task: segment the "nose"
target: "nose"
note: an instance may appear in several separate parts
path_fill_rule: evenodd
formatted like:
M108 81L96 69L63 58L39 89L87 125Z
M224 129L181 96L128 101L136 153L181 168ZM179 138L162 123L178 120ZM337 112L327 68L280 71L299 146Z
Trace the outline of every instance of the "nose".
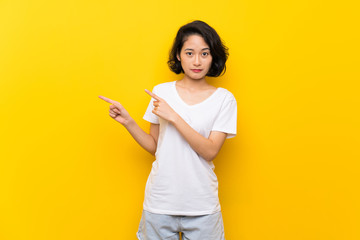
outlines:
M199 66L201 64L200 61L200 56L199 55L195 55L194 65L197 66Z

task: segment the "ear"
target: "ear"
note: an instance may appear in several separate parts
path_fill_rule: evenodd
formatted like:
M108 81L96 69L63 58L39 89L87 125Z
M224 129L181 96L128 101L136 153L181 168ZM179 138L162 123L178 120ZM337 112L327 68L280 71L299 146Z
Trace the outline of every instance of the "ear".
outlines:
M179 55L180 54L175 55L177 56L178 61L181 61Z

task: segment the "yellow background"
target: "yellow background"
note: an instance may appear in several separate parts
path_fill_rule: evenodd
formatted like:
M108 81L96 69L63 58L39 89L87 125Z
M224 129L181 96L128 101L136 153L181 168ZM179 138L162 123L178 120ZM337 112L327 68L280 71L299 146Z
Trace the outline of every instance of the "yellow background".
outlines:
M360 156L359 78L359 6L350 1L305 0L301 1L278 0L206 1L88 1L60 0L52 1L0 0L0 132L1 136L0 167L0 240L90 240L135 239L141 215L145 184L154 158L134 141L126 129L108 116L109 104L97 97L102 95L120 102L144 130L148 131L150 124L142 118L150 99L143 89L151 89L157 84L183 78L169 71L166 63L169 50L179 27L198 18L213 26L230 49L225 76L208 80L214 85L226 88L234 94L238 103L238 136L227 141L214 163L219 180L219 193L225 226L226 240L360 240L359 160Z

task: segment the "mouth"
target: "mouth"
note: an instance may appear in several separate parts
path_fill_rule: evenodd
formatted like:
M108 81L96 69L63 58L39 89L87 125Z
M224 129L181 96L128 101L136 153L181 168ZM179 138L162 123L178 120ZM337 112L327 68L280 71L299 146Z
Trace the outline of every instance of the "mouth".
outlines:
M201 72L203 70L201 69L190 69L194 72Z

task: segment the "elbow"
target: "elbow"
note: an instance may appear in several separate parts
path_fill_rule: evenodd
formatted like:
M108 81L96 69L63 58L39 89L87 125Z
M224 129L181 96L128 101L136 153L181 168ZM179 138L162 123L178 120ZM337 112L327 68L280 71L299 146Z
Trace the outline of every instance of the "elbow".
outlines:
M148 151L151 155L155 156L156 154L157 148L155 144L155 148L152 149Z
M203 157L206 161L210 162L214 160L218 153L218 151L209 151L207 155Z
M156 143L154 148L151 152L152 155L155 156L156 156L157 148L157 146Z
M155 151L149 151L149 153L153 156L155 156Z
M147 152L149 152L152 156L156 156L156 148L154 149L148 149Z
M209 162L213 161L215 157L208 157L203 159L205 159L205 160Z
M157 147L157 141L153 138L152 137L153 141L150 151L149 149L148 151L149 153L154 156L156 155Z
M214 160L220 151L221 147L223 143L223 141L219 142L220 141L214 142L214 141L210 139L211 143L211 145L208 145L206 153L203 155L207 155L203 157L206 161L210 162Z
M157 155L156 154L157 148L156 144L155 146L152 146L144 147L145 150L153 156Z

